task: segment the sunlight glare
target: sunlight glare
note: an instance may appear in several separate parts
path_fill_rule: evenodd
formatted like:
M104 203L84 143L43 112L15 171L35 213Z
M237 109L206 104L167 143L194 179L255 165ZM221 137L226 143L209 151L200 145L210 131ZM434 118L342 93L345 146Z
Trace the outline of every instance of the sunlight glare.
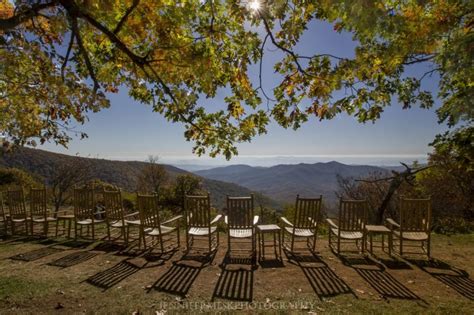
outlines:
M249 9L255 12L259 10L261 6L261 4L259 0L252 0L250 1L249 1L248 5Z

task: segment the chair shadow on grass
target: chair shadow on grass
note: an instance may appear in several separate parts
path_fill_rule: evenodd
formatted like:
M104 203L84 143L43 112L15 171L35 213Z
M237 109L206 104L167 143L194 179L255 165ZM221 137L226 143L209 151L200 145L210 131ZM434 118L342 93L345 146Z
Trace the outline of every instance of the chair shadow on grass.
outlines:
M87 261L93 258L99 254L87 251L78 251L65 256L51 262L46 265L64 268L74 266Z
M28 262L34 261L40 259L44 257L58 253L64 250L64 249L57 248L50 246L46 247L45 247L22 253L9 257L9 259L16 260L18 260Z
M88 283L92 285L102 289L105 291L109 289L117 284L140 270L143 266L138 266L129 261L131 259L126 259L106 270L100 272L92 276L85 280Z
M380 296L386 300L390 298L394 299L415 300L428 304L423 300L397 280L389 273L385 271L385 267L381 264L373 260L368 257L360 256L353 257L340 255L339 257L344 265L348 266L354 269Z
M470 300L474 300L474 281L470 278L468 273L464 270L454 267L445 262L436 259L426 260L420 260L410 259L409 262L415 265L419 268L447 286L453 289L463 296Z
M216 298L220 298L229 300L251 302L253 299L253 292L254 272L257 266L252 258L247 258L231 257L229 253L227 253L220 267L221 272L213 293L212 300L213 302Z
M102 289L104 292L140 270L147 268L151 268L164 265L165 261L169 260L175 252L170 252L159 254L153 254L148 251L138 256L133 256L125 259L108 269L101 271L85 280L85 282Z
M215 257L216 250L212 253L204 255L195 255L189 252L185 252L179 260L173 262L171 267L152 285L148 291L149 292L153 289L162 292L173 294L185 298L191 287L203 268L211 264Z
M285 253L289 260L289 262L295 264L300 267L308 281L320 300L324 298L332 297L344 294L350 294L357 298L356 295L346 282L342 279L322 260L314 252L310 251L306 253L293 253L285 249Z

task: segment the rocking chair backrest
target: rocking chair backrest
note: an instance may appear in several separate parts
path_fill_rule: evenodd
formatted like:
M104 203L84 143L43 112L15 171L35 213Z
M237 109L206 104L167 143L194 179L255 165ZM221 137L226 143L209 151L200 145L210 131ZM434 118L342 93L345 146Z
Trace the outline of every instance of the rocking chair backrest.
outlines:
M339 220L339 229L342 231L363 231L367 221L368 211L368 202L365 200L346 200L340 199Z
M105 209L106 221L124 221L124 214L121 194L121 190L113 191L109 191L103 190L103 202Z
M0 191L0 219L4 221L5 221L6 216L4 204L3 197L3 191Z
M211 216L211 212L210 195L208 194L205 196L195 196L185 195L185 210L186 220L188 228L191 227L201 228L210 227Z
M253 194L249 197L231 197L227 196L227 205L228 225L230 229L246 229L253 228L254 208L254 198Z
M400 198L400 231L421 232L429 232L431 228L431 198L423 199L416 199Z
M159 207L159 202L158 195L143 195L137 194L137 206L139 213L140 221L144 227L155 228L160 228Z
M96 206L94 196L94 190L87 188L83 188L81 189L74 189L73 203L74 205L74 214L76 219L79 220L88 219L92 219L94 215L95 208Z
M32 217L37 217L46 218L47 216L47 197L46 188L31 188L30 191L30 212Z
M315 224L319 222L321 206L322 204L322 195L318 198L301 198L297 195L295 208L294 219L294 228L300 228L305 229L310 228L314 228Z
M16 190L8 190L7 193L7 197L9 212L12 219L26 219L27 216L25 204L23 190L21 187L20 189Z

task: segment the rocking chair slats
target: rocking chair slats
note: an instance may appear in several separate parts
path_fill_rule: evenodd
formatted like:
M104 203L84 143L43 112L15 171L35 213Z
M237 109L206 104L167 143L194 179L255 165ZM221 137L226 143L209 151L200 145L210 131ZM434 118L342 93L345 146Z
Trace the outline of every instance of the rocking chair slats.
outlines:
M291 252L296 252L295 242L299 241L303 238L310 250L314 251L316 250L317 230L319 226L320 214L322 203L322 195L318 198L302 198L297 194L295 206L295 211L292 223L286 217L281 217L281 220L284 226L283 243L285 249Z
M250 238L251 240L252 259L256 259L256 239L255 226L258 222L259 217L254 215L254 198L253 194L249 197L231 197L227 196L227 215L225 216L225 220L228 230L228 253L231 253L231 238L243 239Z
M208 194L204 196L199 196L185 195L186 237L186 242L187 250L189 250L193 247L195 238L198 237L206 238L208 244L207 248L210 254L216 250L219 244L219 233L216 225L222 216L218 215L211 220L211 212L210 195Z
M34 224L38 223L43 225L43 235L46 236L48 235L49 226L49 222L55 222L56 218L48 214L50 214L47 208L47 193L46 188L34 189L36 188L30 188L30 206L31 222L30 226L31 230L31 234L33 235L34 229Z
M105 209L105 220L107 227L107 232L108 240L111 241L111 228L120 230L120 235L116 239L122 238L125 244L128 245L128 227L126 222L124 218L124 209L123 209L121 192L120 190L114 191L108 191L104 190L102 196L103 194L103 201Z
M94 190L89 188L83 188L81 189L74 189L73 201L74 209L74 221L75 239L79 238L78 237L79 227L81 233L81 237L83 237L82 230L83 226L87 226L88 232L90 226L92 234L91 237L94 241L95 239L96 225L104 223L104 220L95 218L96 214L96 206L94 194Z
M1 230L0 228L1 234L6 235L8 234L8 218L6 211L6 206L4 206L4 202L3 191L0 191L0 222Z
M16 231L16 225L19 224L24 225L25 229L25 234L28 234L28 222L30 218L28 217L26 209L24 197L23 188L15 190L7 190L7 198L9 213L9 219L11 227L12 235L14 235Z
M388 217L386 221L391 229L394 240L398 240L399 249L398 247L400 257L407 253L406 252L407 243L419 242L424 253L430 258L431 228L431 214L432 216L431 202L431 198L421 199L400 198L400 207L399 205L400 218L399 223Z
M364 229L367 222L368 210L368 202L365 200L343 200L341 197L340 201L339 212L339 218L337 224L331 219L326 220L329 225L329 247L339 255L341 251L341 245L343 241L356 241L357 246L361 241L362 247L358 249L363 252L365 234L364 233ZM336 247L333 243L332 237L336 237Z
M164 253L176 249L180 247L180 221L183 216L176 216L169 220L161 222L159 200L157 195L143 195L137 194L137 204L139 216L138 222L135 220L126 220L125 222L130 225L135 225L139 227L139 245L140 249L142 241L145 249L147 249L146 237L148 236L157 238L157 241L155 245L159 246L161 253ZM162 237L172 233L176 231L176 244L170 244Z

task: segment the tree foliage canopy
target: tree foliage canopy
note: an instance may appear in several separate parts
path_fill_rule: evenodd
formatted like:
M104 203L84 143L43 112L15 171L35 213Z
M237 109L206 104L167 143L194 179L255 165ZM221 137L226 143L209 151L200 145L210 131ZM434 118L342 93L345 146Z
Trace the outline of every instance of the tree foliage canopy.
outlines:
M23 144L53 140L66 146L75 126L86 121L88 112L96 112L110 105L107 95L125 87L131 97L151 107L171 121L185 123L185 139L195 142L194 153L224 154L228 158L237 153L236 143L251 140L255 135L263 133L272 118L283 127L297 128L311 116L328 120L342 112L356 116L360 122L375 121L396 96L405 109L416 104L422 107L432 107L434 95L421 89L422 80L435 72L439 77L439 94L442 104L438 111L439 119L453 126L462 121L472 121L474 114L473 58L474 52L473 36L474 14L472 0L405 1L377 0L262 1L257 5L249 5L252 1L189 0L180 1L130 0L46 0L9 2L2 0L0 12L0 130L11 143ZM306 56L297 53L295 48L311 22L321 20L333 24L335 32L351 32L357 45L352 59L320 53ZM249 77L249 68L262 63L268 48L276 48L285 56L273 66L282 79L272 92L263 90L261 73L257 83ZM223 88L230 90L221 109L213 110L206 106L206 99L215 97L218 90ZM419 77L406 76L406 67L423 62L430 64L431 69Z

